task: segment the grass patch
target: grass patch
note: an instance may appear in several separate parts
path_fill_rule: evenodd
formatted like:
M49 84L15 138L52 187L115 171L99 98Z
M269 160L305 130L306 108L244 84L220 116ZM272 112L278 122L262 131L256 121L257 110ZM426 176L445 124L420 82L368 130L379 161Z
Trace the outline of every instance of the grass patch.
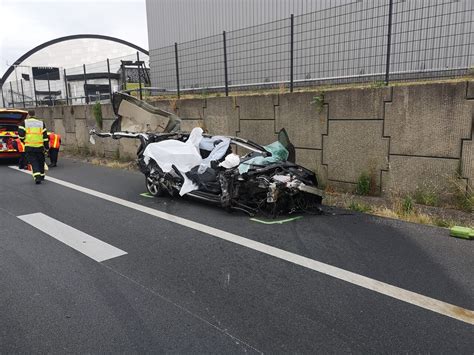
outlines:
M414 211L414 201L411 196L406 196L402 199L401 204L401 213L405 215L409 215L413 213Z
M311 100L311 104L313 104L317 107L318 111L318 113L320 113L322 112L324 108L324 104L325 94L326 93L322 92L318 95L316 95L314 96L312 102Z
M371 190L371 178L368 173L364 172L359 176L359 177L357 181L356 192L356 194L361 195L369 195L369 194Z
M472 213L474 210L474 191L472 187L466 183L458 171L454 177L450 179L449 183L450 183L453 195L453 199L454 203L457 208L466 212Z
M413 196L414 199L416 203L425 205L430 206L439 206L439 195L434 190L430 190L418 188L415 192Z
M351 210L364 213L370 212L373 210L371 206L367 204L355 202L356 201L352 201L349 205L348 208Z

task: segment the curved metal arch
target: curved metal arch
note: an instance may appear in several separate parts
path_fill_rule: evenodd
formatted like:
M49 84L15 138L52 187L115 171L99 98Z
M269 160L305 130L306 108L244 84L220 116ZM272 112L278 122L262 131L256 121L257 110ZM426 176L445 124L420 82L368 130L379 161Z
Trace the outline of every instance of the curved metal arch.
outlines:
M124 40L114 37L102 35L92 34L76 34L78 35L73 35L61 37L48 41L30 50L24 54L11 65L4 74L0 80L0 86L2 86L8 77L14 70L15 66L21 64L22 62L33 54L51 45L61 42L77 39L98 39L107 40L115 42L129 46L147 55L149 55L148 51L134 44Z

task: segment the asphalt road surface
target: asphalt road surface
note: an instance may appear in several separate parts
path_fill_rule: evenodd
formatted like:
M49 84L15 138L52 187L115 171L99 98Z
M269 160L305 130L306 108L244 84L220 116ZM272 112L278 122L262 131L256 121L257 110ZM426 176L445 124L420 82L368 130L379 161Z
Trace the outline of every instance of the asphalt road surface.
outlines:
M228 213L217 208L185 199L151 198L145 196L144 177L139 173L100 167L64 159L49 173L43 185L35 185L30 175L0 164L0 353L129 352L231 353L411 352L472 353L474 346L474 242L449 237L446 229L414 224L339 210L323 216L308 216L282 224L261 224L240 213Z

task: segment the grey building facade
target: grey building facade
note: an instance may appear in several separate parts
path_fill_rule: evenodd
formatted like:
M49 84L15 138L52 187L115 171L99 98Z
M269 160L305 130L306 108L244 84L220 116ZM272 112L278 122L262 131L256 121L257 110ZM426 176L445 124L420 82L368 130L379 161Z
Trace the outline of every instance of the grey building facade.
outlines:
M474 64L473 37L474 0L393 0L390 55L388 56L388 29L391 0L146 0L152 86L176 89L176 48L178 53L179 83L182 90L221 87L225 84L223 31L226 31L227 83L232 86L288 82L293 68L293 80L297 83L310 81L339 80L354 81L383 80L388 58L393 78L427 77L450 71L454 73L466 72ZM294 14L292 37L290 14ZM291 37L293 41L293 58L291 58Z

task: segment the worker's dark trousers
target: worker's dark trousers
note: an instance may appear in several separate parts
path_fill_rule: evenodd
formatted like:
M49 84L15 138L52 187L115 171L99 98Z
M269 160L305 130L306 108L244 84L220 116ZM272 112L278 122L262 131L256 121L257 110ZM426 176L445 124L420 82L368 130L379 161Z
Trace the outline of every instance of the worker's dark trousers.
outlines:
M45 158L44 153L44 149L42 148L31 148L26 151L27 155L28 163L31 164L32 168L33 178L37 181L44 179L45 175L44 170Z
M57 164L59 149L60 148L50 148L49 151L50 161L52 166L56 166Z
M26 168L28 163L27 164L26 156L25 152L22 152L19 159L18 163L19 167L19 169L24 169Z

